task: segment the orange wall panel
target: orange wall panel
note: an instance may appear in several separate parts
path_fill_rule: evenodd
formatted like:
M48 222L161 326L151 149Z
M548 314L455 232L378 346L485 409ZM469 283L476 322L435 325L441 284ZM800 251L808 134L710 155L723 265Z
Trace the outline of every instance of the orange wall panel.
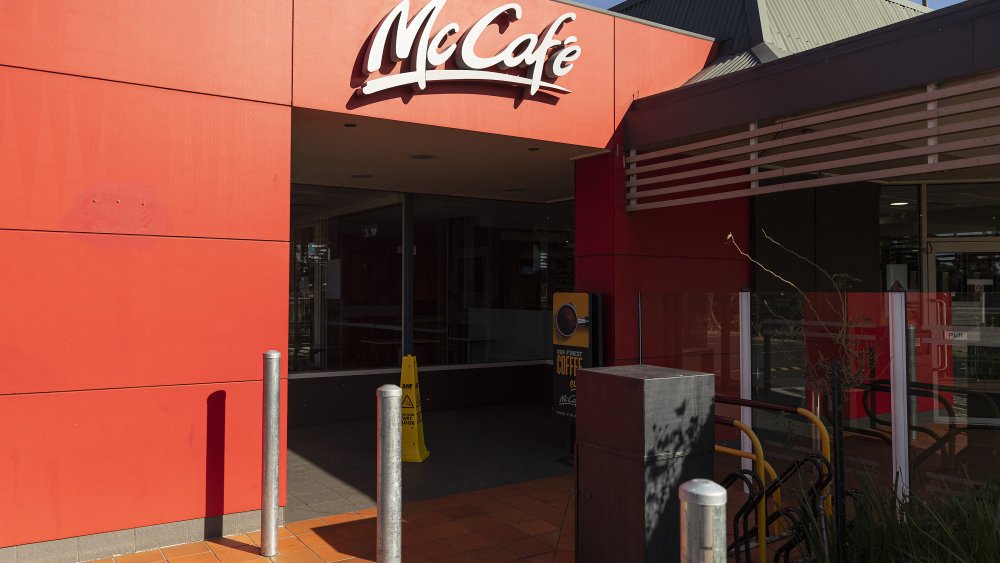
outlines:
M674 33L628 20L617 18L615 22L615 100L614 117L616 126L620 124L631 104L634 100L677 88L704 68L713 51L713 42L678 33Z
M0 228L282 240L288 240L290 164L290 107L280 106L32 71L0 67L0 222Z
M0 4L0 64L242 98L288 104L291 90L292 2L287 0L173 0L169 1L135 0L3 0Z
M5 518L0 530L0 547L258 509L260 508L262 386L260 382L0 396L0 426L17 430L5 434L0 474L0 504L12 518ZM284 474L282 470L282 495L284 499Z
M644 90L657 84L679 84L701 69L712 42L637 23L626 29L627 35L616 37L616 18L580 7L544 0L522 0L523 19L510 25L500 34L496 26L491 27L479 52L483 56L495 54L520 34L539 33L562 13L576 12L577 20L566 24L556 38L577 36L583 51L573 70L556 82L572 93L525 98L521 87L483 84L431 84L426 91L417 94L408 86L362 98L354 92L364 81L360 66L370 37L397 0L368 0L365 11L356 9L356 3L346 0L297 0L295 8L294 105L310 108L603 148L608 144L617 126L615 115L616 46L631 45L633 33L641 39L638 46L629 50L627 79L646 73L671 73L622 90ZM453 1L446 4L434 30L456 21L463 31L500 3L477 1ZM650 62L649 43L659 39L655 51L667 60L685 59L677 63ZM427 3L423 0L411 2L411 16Z
M3 258L0 268L0 394L43 392L247 380L261 377L261 353L270 348L287 350L288 243L274 242L14 231L0 231Z

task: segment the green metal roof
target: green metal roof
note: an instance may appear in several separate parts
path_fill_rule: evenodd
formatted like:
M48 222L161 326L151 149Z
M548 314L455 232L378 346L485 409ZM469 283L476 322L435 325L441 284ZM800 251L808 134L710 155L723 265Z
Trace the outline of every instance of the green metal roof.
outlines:
M688 82L697 82L753 67L785 56L844 39L929 12L930 9L906 0L628 0L610 9L619 13L718 38L718 47L715 60Z
M931 10L915 3L900 0L761 0L759 3L762 23L766 23L770 28L763 30L764 40L777 48L790 53L795 53L850 37L926 13Z
M703 81L760 65L760 61L751 51L747 50L727 57L717 58L709 65L689 80L688 83L694 83Z

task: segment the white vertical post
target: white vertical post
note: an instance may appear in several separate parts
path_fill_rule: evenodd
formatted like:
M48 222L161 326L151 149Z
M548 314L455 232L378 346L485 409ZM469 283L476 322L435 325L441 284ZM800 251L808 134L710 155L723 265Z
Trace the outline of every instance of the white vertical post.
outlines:
M748 290L744 290L739 293L739 354L740 376L740 398L746 400L752 400L752 365L751 356L752 352L751 331L751 295ZM743 405L740 409L740 421L748 427L752 427L752 408ZM745 433L741 433L741 449L746 452L752 452L752 445L750 439ZM752 470L752 459L742 458L741 462L743 469Z
M265 557L277 556L279 497L280 388L280 352L271 350L264 353L263 432L261 534L260 554Z
M892 455L894 478L896 482L896 494L901 500L909 494L909 444L908 413L909 409L906 334L906 292L891 292L889 296L890 381L892 444Z

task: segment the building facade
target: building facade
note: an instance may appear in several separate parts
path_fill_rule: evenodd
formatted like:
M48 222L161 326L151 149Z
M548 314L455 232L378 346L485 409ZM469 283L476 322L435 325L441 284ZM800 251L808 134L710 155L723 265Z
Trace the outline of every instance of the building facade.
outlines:
M705 323L682 295L732 295L744 288L771 289L772 283L726 240L731 234L762 257L761 228L810 244L811 261L836 264L877 293L898 275L906 288L927 292L997 275L996 217L971 212L996 190L1000 1L980 0L929 15L914 7L899 23L798 54L757 48L778 41L751 27L721 38L664 17L656 23L629 16L641 2L625 2L619 14L558 0L524 0L510 4L476 0L280 0L143 2L66 0L0 1L0 300L0 422L10 430L0 452L0 502L14 518L0 526L0 560L58 549L84 560L112 554L119 532L131 533L133 551L256 527L260 503L261 353L283 349L283 421L294 424L370 415L372 389L397 377L400 354L413 352L419 360L426 409L546 396L550 392L551 296L561 290L603 294L605 363L702 367L718 374L720 389L733 389L737 350L689 340ZM821 131L889 119L846 140ZM929 122L946 130L907 138L900 125ZM977 248L942 246L933 260L919 250L946 237ZM806 145L781 144L794 122ZM721 298L709 307L722 319L735 312ZM934 217L938 200L962 210ZM880 157L864 159L865 149L881 142ZM913 106L930 113L901 118ZM827 290L813 277L809 290Z

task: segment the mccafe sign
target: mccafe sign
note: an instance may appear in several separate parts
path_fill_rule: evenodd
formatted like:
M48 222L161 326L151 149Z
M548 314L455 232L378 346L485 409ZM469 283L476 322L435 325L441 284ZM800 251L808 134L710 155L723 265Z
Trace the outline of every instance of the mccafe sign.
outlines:
M367 81L356 91L361 95L368 95L403 86L410 86L417 90L425 90L429 83L472 81L499 83L525 87L529 96L543 90L564 93L571 91L553 82L571 71L583 51L575 36L556 37L564 25L576 19L576 13L568 12L560 15L539 33L527 33L517 36L498 52L482 47L483 39L490 33L498 33L499 26L510 25L508 33L514 29L524 12L519 3L507 3L489 11L467 29L454 22L445 23L442 15L448 0L431 0L411 18L409 0L402 0L381 21L367 47L362 63ZM404 62L398 73L371 78L385 65L386 58L394 64Z

